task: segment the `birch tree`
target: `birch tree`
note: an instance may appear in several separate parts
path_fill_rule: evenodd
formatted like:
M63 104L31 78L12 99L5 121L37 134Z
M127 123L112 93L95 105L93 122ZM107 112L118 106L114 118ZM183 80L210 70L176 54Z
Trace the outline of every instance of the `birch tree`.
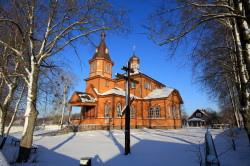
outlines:
M39 112L36 107L37 93L37 84L39 76L40 67L47 58L53 59L54 56L63 51L66 46L73 46L77 39L91 40L91 35L104 29L109 30L116 29L125 30L121 28L127 23L126 16L126 11L122 8L116 7L104 0L69 0L61 1L53 0L45 1L29 0L25 1L17 0L13 1L6 1L1 8L0 23L6 22L15 26L22 42L20 42L18 47L14 47L4 39L0 38L0 44L10 49L15 53L15 57L19 60L20 65L22 65L26 74L25 74L23 78L27 84L28 90L25 117L24 129L20 144L17 162L27 162L30 154L36 118Z
M250 33L249 29L250 25L249 12L249 0L218 0L214 1L188 0L184 1L178 0L173 3L168 3L166 1L150 16L148 25L142 25L147 31L146 33L154 43L161 46L170 44L173 55L179 45L185 42L196 41L188 46L192 46L192 55L196 52L201 40L207 35L209 35L208 31L212 29L207 28L215 25L219 22L225 22L230 20L232 32L234 30L233 39L234 45L233 50L235 51L236 69L238 72L238 82L237 89L240 106L240 110L243 116L244 124L247 130L249 141L250 143L250 110L249 87L250 57ZM214 67L212 65L210 69Z

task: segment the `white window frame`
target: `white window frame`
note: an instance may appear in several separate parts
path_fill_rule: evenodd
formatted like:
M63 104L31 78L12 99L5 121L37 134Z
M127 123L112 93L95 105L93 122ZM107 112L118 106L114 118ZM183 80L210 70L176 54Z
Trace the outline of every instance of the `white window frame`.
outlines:
M171 110L169 106L168 109L168 118L171 118Z
M105 104L105 117L110 117L110 105L109 104Z
M131 89L136 88L136 84L134 82L130 82L130 88L133 88Z
M91 72L95 72L95 63L92 63L91 66Z
M153 107L149 107L149 111L148 109L149 113L149 118L154 118L154 111Z
M130 118L135 118L135 107L130 107Z
M160 118L160 107L155 107L154 110L155 118Z
M180 119L180 113L178 108L177 111L177 119Z
M201 113L196 113L196 117L201 117Z
M151 90L151 83L150 83L146 81L145 81L144 85L145 83L145 88Z
M107 63L106 66L106 73L110 73L110 64Z
M121 104L117 104L117 117L121 117Z
M172 108L173 115L173 119L176 119L176 112L174 104Z

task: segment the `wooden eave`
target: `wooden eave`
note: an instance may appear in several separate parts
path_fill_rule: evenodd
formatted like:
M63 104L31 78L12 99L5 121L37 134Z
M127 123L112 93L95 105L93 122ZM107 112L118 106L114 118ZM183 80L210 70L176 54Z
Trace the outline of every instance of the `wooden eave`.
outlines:
M114 63L114 62L110 60L104 58L100 58L99 57L89 60L89 64L90 63L97 60L103 60L112 64L113 67Z
M106 79L106 80L115 82L115 80L111 78L100 76L102 75L98 75L84 79L84 81L88 81L93 79L100 78Z

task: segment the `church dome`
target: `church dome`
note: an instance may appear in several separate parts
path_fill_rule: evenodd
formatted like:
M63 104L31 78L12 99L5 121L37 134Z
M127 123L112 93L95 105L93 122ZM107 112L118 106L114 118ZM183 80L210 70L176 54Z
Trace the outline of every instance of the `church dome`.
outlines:
M139 65L140 62L140 60L136 55L135 57L135 52L133 55L129 60L130 62L134 62L137 61Z

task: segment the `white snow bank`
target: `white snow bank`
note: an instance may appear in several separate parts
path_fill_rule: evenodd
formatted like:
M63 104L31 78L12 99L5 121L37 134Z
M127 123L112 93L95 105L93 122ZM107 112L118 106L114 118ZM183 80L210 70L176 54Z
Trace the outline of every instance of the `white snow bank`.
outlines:
M217 163L219 162L216 156L216 151L214 147L211 133L208 131L207 132L205 135L206 140L207 142L208 150L207 161L210 163Z
M2 153L2 151L0 151L0 166L9 166L9 165Z
M141 165L146 166L164 166L168 165L173 166L190 166L199 165L199 148L205 161L204 147L205 128L195 128L191 127L189 128L174 130L165 130L145 129L131 130L131 154L127 156L124 155L124 144L125 140L124 131L120 130L106 131L94 131L71 133L66 135L50 136L33 136L33 144L37 146L38 148L36 155L36 166L50 166L59 165L63 166L74 165L79 165L81 157L92 157L92 166L128 166L126 165L135 166ZM246 133L244 130L235 132L236 145L237 151L229 150L227 148L231 146L230 138L227 133L225 134L226 131L219 129L211 129L210 131L214 137L214 141L219 159L221 165L232 166L238 165L243 166L250 166L250 150ZM10 153L12 148L16 147L10 144L10 140L7 140L7 146L3 150L4 155L8 152ZM17 138L21 138L21 132L11 133L11 135ZM35 131L34 135L36 135L39 131ZM203 166L205 162L203 160Z

